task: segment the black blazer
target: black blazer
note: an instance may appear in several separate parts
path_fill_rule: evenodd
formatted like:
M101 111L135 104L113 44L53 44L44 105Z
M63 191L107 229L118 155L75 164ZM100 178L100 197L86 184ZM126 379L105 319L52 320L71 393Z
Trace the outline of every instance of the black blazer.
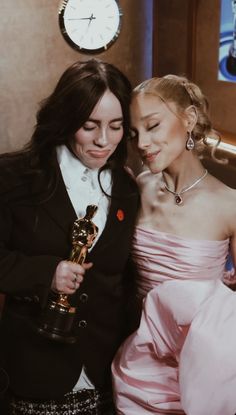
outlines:
M42 177L27 178L23 186L17 175L17 166L12 166L10 170L0 163L1 202L0 211L0 291L7 295L0 324L1 352L4 362L4 367L9 376L11 389L17 395L34 399L55 399L72 390L80 375L82 366L86 366L88 375L97 387L105 387L110 381L110 364L117 349L122 341L129 333L127 329L127 313L129 270L129 254L139 198L136 186L125 170L121 170L114 175L112 200L105 228L102 234L87 258L87 262L92 261L94 266L88 271L72 302L78 305L75 331L78 336L78 342L72 345L62 344L42 337L37 331L37 320L50 292L51 281L57 265L62 259L67 259L71 250L71 230L76 214L68 197L62 177L59 174L59 183L52 197L41 204L27 202L27 195L36 194L42 183ZM80 324L81 319L87 322L87 327ZM124 218L119 214L119 210L123 213Z

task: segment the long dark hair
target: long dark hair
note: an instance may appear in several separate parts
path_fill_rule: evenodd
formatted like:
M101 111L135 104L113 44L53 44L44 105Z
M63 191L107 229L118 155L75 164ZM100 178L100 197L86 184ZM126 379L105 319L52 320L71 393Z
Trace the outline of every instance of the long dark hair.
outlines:
M131 91L131 84L124 74L117 68L111 64L94 59L83 62L76 62L63 73L51 95L41 103L41 106L37 114L37 122L35 130L29 143L26 148L31 154L36 166L48 171L51 167L52 157L56 146L64 144L68 145L76 132L88 119L95 106L104 93L108 89L116 96L121 105L123 115L124 129L124 133L121 141L118 145L116 151L110 156L109 163L112 166L123 166L127 157L127 137L129 132L130 120L129 111Z
M0 156L4 164L6 160L7 169L12 172L13 170L8 161L19 159L18 167L14 171L20 187L33 175L39 175L42 183L47 183L47 189L43 186L37 197L38 202L41 203L50 198L56 189L60 173L56 159L56 147L63 144L69 146L77 130L81 128L88 119L94 108L107 89L111 91L119 101L121 105L123 116L123 136L115 151L108 160L107 164L100 169L110 168L113 172L118 169L123 170L127 157L127 142L130 126L130 115L129 111L132 88L130 83L126 76L116 67L112 64L95 59L91 59L84 62L76 62L69 67L61 76L52 94L41 102L39 110L36 116L36 125L30 141L22 150Z
M11 159L21 159L25 160L25 155L28 162L22 164L22 171L17 172L18 178L28 177L37 174L42 178L46 178L47 188L42 191L48 193L46 198L50 197L56 188L59 176L59 172L56 166L56 147L63 144L69 146L77 130L81 128L88 119L94 108L107 89L111 91L119 101L121 105L123 116L123 136L114 153L112 154L107 163L101 170L105 168L118 169L123 169L125 163L127 158L127 138L129 133L130 121L130 115L129 111L132 88L130 83L126 76L117 68L112 64L95 59L93 59L83 62L76 62L69 67L61 76L52 94L41 102L39 110L36 116L36 125L30 141L26 145L23 150L0 156L0 158Z

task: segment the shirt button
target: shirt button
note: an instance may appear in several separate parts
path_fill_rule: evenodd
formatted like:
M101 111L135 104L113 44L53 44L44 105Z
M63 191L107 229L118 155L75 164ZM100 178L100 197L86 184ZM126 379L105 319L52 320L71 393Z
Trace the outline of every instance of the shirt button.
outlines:
M86 293L82 293L79 298L81 299L79 300L83 303L86 303L88 300L88 295Z
M79 325L80 328L86 328L87 326L87 322L84 320L80 320L78 325Z
M84 182L88 181L87 180L87 177L86 176L82 176L81 180Z

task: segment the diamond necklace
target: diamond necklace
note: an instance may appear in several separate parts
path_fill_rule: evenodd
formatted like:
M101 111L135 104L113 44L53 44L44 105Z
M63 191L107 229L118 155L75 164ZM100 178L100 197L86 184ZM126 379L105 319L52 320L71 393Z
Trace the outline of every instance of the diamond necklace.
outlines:
M205 170L204 174L201 176L189 186L184 188L178 192L173 191L165 184L165 189L169 192L174 195L175 199L175 203L178 205L180 205L183 203L183 199L182 199L181 195L194 187L201 181L205 178L209 171Z

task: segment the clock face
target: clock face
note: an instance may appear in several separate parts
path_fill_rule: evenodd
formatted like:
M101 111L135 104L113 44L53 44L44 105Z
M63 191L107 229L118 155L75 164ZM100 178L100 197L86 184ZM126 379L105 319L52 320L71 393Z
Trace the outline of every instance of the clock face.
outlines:
M121 11L116 0L64 0L59 10L59 23L62 34L68 43L74 48L81 52L92 53L97 53L106 50L116 39L120 33L121 17Z

